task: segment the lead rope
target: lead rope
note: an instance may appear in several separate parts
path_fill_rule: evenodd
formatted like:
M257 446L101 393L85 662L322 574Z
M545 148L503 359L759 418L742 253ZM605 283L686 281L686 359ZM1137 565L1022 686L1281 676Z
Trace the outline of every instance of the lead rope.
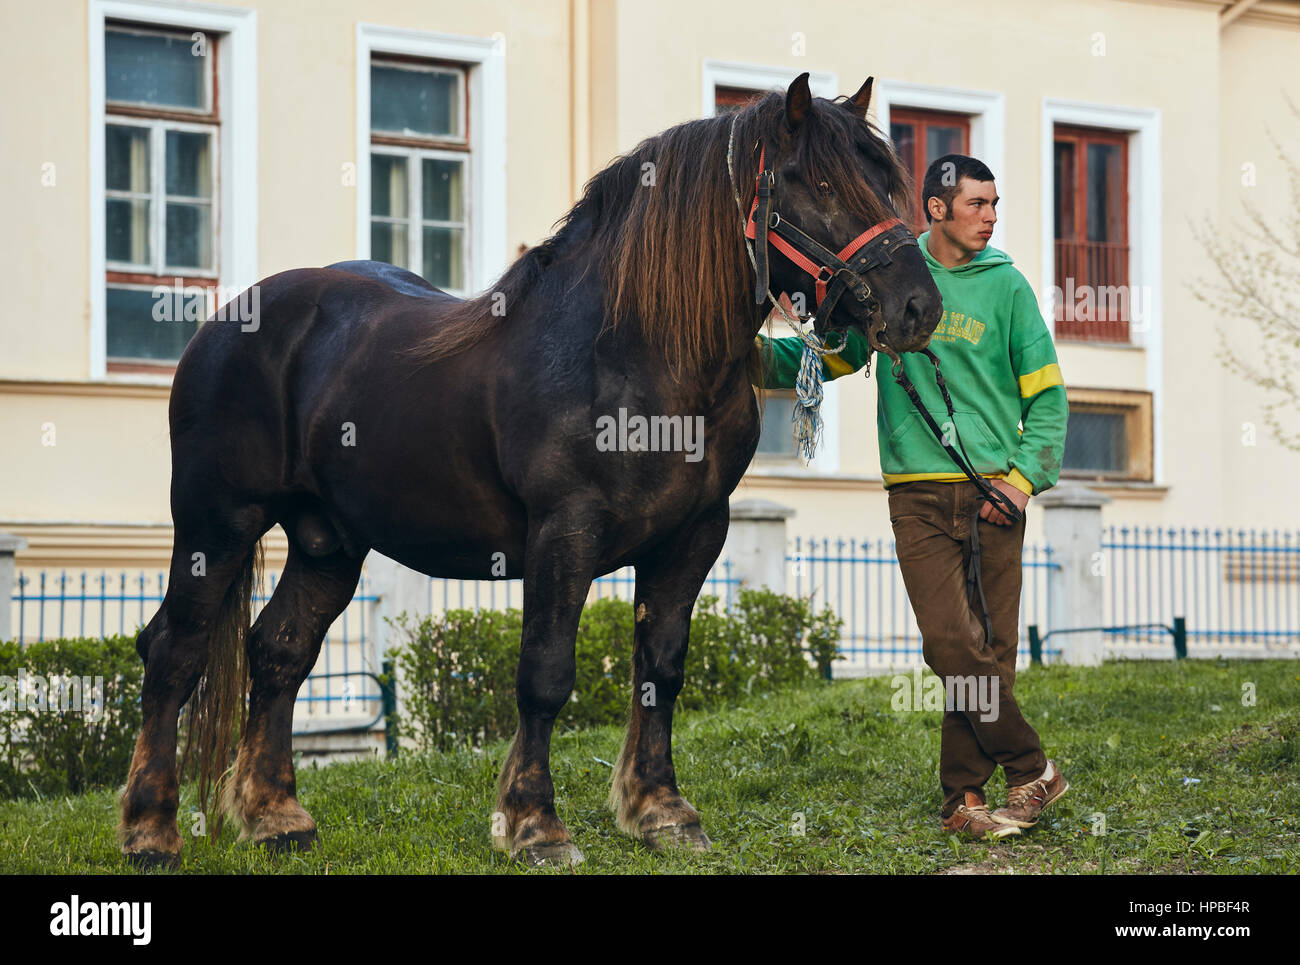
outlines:
M918 392L904 371L901 358L894 357L893 374L896 382L907 394L949 456L976 486L980 492L970 522L968 541L969 551L965 574L968 600L979 599L984 624L986 643L992 647L993 635L990 614L982 587L981 570L981 557L978 530L979 515L982 502L988 501L1014 522L1022 521L1024 514L1005 494L998 491L981 475L974 471L955 425L954 407L939 365L938 357L928 348L921 351L929 358L935 370L936 382L941 392L960 452L944 439L943 433L921 401Z
M767 291L768 300L799 337L803 344L799 373L796 383L796 404L792 413L796 451L803 465L810 465L822 436L823 422L820 415L820 406L823 399L822 359L826 356L840 354L847 343L847 339L841 338L839 346L832 348L814 331L805 333L802 328L813 316L806 313L795 316L790 315L773 295L769 287ZM734 138L738 112L731 123L727 152L727 166L748 257L757 277L758 269L753 244L746 233L747 217L739 193L734 167Z

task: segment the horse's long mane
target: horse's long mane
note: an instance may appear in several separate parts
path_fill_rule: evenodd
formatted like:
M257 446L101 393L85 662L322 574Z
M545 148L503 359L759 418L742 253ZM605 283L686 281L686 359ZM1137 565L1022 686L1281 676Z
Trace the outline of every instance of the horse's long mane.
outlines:
M737 319L753 317L752 270L743 242L742 224L727 171L727 146L735 118L734 163L740 198L747 211L752 200L761 139L775 166L791 153L806 183L828 182L845 208L872 224L893 216L863 178L862 155L883 170L890 200L897 210L906 210L911 184L907 173L878 129L839 102L816 100L794 135L785 123L785 93L773 92L732 114L687 122L645 140L590 179L581 198L557 225L556 233L518 258L491 290L453 306L415 351L429 361L457 354L509 321L509 316L552 264L571 258L586 258L606 285L606 328L635 323L675 368L727 355L740 331ZM505 315L492 311L504 295Z

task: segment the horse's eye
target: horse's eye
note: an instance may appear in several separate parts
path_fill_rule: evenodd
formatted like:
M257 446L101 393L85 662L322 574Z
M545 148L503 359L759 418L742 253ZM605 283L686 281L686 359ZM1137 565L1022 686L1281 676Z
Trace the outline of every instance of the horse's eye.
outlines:
M833 193L829 184L829 183L823 180L818 182L817 187L818 193L823 197L830 197Z

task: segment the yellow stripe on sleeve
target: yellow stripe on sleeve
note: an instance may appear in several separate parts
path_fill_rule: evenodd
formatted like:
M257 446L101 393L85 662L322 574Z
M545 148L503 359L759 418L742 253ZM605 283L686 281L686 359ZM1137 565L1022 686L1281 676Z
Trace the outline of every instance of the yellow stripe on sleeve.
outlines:
M830 373L831 379L853 374L854 368L837 354L824 356L823 360L828 372Z
M1018 378L1021 397L1028 398L1052 386L1063 385L1063 381L1058 363L1051 363L1034 372L1023 375Z
M1028 495L1033 496L1033 489L1032 485L1029 481L1017 468L1013 466L1005 478L1007 482Z

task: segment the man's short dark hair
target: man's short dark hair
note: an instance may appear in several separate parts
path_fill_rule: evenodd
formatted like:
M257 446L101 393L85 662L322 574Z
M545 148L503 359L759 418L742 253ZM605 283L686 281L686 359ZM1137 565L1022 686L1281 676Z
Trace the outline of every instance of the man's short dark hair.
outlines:
M967 177L979 182L994 181L994 175L982 161L972 157L955 154L948 154L936 159L927 169L922 188L922 201L927 223L932 223L927 201L934 196L943 201L946 207L946 221L952 218L952 202L959 190L961 179Z

